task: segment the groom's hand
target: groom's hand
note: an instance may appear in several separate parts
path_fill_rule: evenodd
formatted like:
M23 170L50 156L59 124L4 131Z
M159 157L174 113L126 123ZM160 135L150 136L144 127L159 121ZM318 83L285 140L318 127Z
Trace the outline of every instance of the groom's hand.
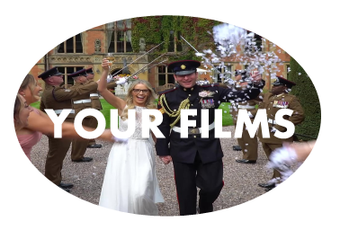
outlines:
M172 157L169 155L165 156L159 156L162 161L164 164L168 164L172 161Z

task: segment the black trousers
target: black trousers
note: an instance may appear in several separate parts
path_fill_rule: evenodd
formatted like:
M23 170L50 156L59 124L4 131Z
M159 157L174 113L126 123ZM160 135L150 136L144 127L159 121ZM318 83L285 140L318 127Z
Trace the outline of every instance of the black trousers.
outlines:
M194 164L190 164L180 163L173 161L175 176L175 180L177 192L178 204L179 202L180 215L187 215L196 214L197 210L197 187L200 188L199 197L199 212L202 213L213 212L213 203L218 197L223 186L223 167L222 160L217 161L205 164L203 164L200 157L198 153L197 153Z

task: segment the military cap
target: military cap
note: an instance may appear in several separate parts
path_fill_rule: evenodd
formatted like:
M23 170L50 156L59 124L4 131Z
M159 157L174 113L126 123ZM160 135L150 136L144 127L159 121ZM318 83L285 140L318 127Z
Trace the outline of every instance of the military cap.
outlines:
M188 75L196 72L198 67L200 66L200 62L199 61L191 60L182 60L178 61L175 61L169 64L168 67L169 69L173 71L175 75Z
M92 67L91 67L87 69L85 69L85 70L87 74L94 74Z
M68 77L72 77L72 78L80 76L86 76L86 70L84 69L80 69L82 70L79 70L75 72L68 75Z
M58 68L56 67L54 67L44 72L39 75L38 74L38 78L42 78L40 79L44 80L52 76L58 75L62 75L62 73L58 71Z
M276 80L274 81L272 85L274 86L278 86L282 85L287 87L290 88L291 88L296 85L295 83L288 80L282 77L278 76L276 76Z

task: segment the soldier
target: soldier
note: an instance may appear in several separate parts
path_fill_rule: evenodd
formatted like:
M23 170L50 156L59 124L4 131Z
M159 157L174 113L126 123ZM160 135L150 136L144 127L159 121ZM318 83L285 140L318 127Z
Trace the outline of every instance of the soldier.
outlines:
M83 69L73 73L67 76L74 79L75 85L70 88L74 90L84 87L91 88L86 94L82 94L72 98L72 107L75 111L75 116L83 109L88 108L92 108L92 101L90 97L91 93L97 93L97 83L93 81L88 81L86 75L85 69ZM89 140L73 140L72 144L71 157L72 162L89 162L94 159L89 157L84 157L87 147ZM91 121L90 117L86 117L83 121L84 126L92 127L91 125Z
M304 112L302 107L297 97L288 93L293 86L297 84L282 77L278 76L276 80L272 85L273 85L271 92L264 94L263 98L263 102L259 104L259 109L266 109L267 113L268 122L270 131L270 138L264 138L262 134L262 130L260 128L258 135L259 139L262 143L263 148L268 159L273 150L282 147L284 142L293 142L293 136L289 138L285 139L281 139L274 136L275 131L278 130L283 132L287 129L275 123L275 115L278 110L283 109L289 109L293 110L293 114L290 117L285 115L284 119L289 121L296 125L301 123L304 119ZM260 183L259 186L264 188L268 191L275 187L278 180L281 176L280 172L274 169L272 180L267 183Z
M239 98L245 98L250 99L256 97L260 92L260 88L263 87L263 81L253 82L248 89L241 91L232 91L231 89L219 87L217 84L197 85L196 81L198 77L197 69L200 65L200 62L192 60L174 61L167 67L174 72L174 77L179 85L160 94L159 101L159 109L163 114L163 120L159 127L165 138L157 138L156 151L162 161L166 164L173 161L180 215L196 214L197 188L200 187L199 213L204 213L213 211L213 203L219 195L223 185L223 169L222 160L223 154L219 139L214 137L214 109L218 108L221 102ZM197 109L197 116L189 116L189 120L196 122L196 126L188 129L188 138L181 138L181 109ZM201 109L207 109L209 114L209 138L201 138Z
M94 92L96 93L91 93L90 96L92 107L93 108L98 110L102 110L102 106L100 101L98 92ZM94 81L94 73L92 67L85 69L86 75L88 81ZM102 144L96 144L96 142L94 139L90 139L92 140L89 140L89 144L88 144L87 148L101 148L102 146ZM97 120L93 117L90 117L89 121L90 121L89 123L91 127L96 128L98 124Z
M40 110L44 112L45 109L52 109L57 113L55 114L60 114L63 109L72 109L71 98L76 97L84 93L86 93L96 88L96 86L92 88L86 87L72 88L68 88L64 85L60 86L63 82L63 78L62 74L58 71L57 66L44 72L37 77L41 78L45 83L45 89L41 97ZM71 184L62 183L62 178L61 173L63 161L70 146L71 140L69 139L60 139L54 138L52 134L51 136L48 136L49 144L49 149L46 160L45 169L45 176L51 181L62 188L66 190L74 186ZM74 123L73 122L75 114L73 110L71 112L65 121Z
M243 154L242 159L236 159L236 162L241 163L248 164L252 164L256 163L258 152L258 143L256 135L252 138L251 138L245 126L243 128L242 137L237 139L239 147ZM255 110L256 110L256 106L259 102L258 98L253 99L249 100L244 99L240 100L235 100L231 101L231 107L230 111L233 117L234 124L236 128L237 121L238 109L246 109L248 112L248 114ZM243 90L249 85L246 81L247 75L246 71L242 70L237 70L235 73L235 79L236 81L233 88L235 90ZM255 76L260 78L258 79L262 79L262 77L259 73ZM250 120L253 122L253 119Z

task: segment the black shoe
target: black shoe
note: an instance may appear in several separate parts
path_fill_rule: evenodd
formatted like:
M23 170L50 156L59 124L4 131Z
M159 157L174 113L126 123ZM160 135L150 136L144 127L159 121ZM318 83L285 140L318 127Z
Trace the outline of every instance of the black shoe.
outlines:
M236 159L238 160L234 160L239 163L250 164L255 164L256 162L256 160L252 160L240 159Z
M69 189L73 187L75 185L68 183L63 183L61 182L58 186L62 188L68 188Z
M273 187L269 187L265 189L265 192L269 192L271 190L275 188L275 186Z
M260 186L260 187L268 189L269 187L271 189L275 187L277 185L274 183L261 183L257 185Z
M89 162L93 160L93 158L87 157L83 157L82 159L78 160L72 160L72 162Z
M61 187L60 188L69 193L70 193L70 189L69 188L65 188Z
M102 146L102 144L91 144L93 145L88 145L87 148L101 148Z
M233 146L233 150L236 151L241 151L242 149L238 144L237 146Z

